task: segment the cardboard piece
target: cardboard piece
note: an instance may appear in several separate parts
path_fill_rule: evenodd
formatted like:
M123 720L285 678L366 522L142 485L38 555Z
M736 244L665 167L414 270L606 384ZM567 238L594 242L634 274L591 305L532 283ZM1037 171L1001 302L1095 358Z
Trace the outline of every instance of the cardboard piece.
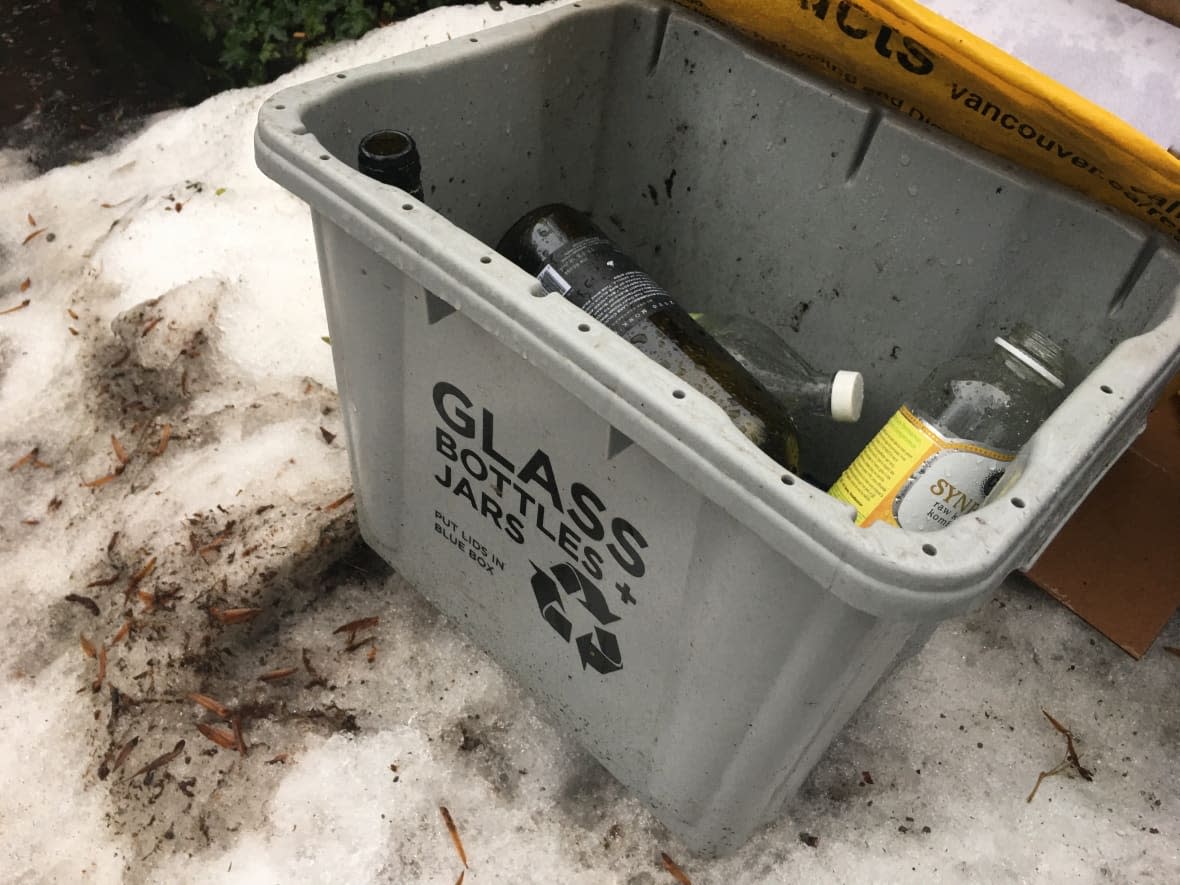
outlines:
M1172 393L1150 413L1145 431L1106 475L1028 573L1028 577L1133 656L1140 659L1180 604L1180 444L1180 396Z

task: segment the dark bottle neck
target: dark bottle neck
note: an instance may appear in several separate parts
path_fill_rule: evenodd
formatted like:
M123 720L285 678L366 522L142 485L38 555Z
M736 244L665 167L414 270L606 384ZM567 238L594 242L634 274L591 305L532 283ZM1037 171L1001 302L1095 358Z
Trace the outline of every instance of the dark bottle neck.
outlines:
M418 149L413 139L409 134L399 130L385 129L370 133L361 140L358 149L358 167L361 172L385 184L398 187L419 199L424 198L421 183L421 164Z
M497 251L531 274L536 275L549 261L552 255L574 240L589 237L605 237L604 233L584 214L564 204L549 204L529 212L514 224L504 235L497 246Z

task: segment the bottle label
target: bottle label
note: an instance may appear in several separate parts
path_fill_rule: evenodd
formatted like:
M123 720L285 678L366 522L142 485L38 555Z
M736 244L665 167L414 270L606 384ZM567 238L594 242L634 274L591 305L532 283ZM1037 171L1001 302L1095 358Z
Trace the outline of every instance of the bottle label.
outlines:
M956 519L979 508L1016 454L991 449L944 435L932 424L903 405L890 419L830 489L831 495L856 507L856 525L866 526L880 520L913 531L931 531L947 527Z
M553 254L537 276L547 291L562 295L609 328L620 335L651 314L675 304L674 300L629 258L604 237L586 237L575 240Z

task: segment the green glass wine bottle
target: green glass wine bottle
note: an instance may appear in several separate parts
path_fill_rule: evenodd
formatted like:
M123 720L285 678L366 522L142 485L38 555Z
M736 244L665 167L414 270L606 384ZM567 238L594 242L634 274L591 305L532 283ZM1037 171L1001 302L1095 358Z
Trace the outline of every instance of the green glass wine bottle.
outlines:
M424 198L421 182L421 164L418 149L413 138L404 131L391 129L373 131L362 138L358 147L358 170L382 183L397 186L419 200Z
M767 454L792 472L799 473L799 446L796 428L785 408L744 367L694 321L680 305L582 213L564 204L550 204L533 210L517 221L500 240L496 250L538 279L547 291L560 294L720 406L737 427Z

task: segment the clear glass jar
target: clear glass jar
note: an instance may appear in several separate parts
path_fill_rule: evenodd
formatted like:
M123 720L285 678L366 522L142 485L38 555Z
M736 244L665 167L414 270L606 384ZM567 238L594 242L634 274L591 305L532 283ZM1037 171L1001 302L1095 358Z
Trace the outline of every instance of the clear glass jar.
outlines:
M1019 451L1065 397L1073 373L1069 355L1047 335L1021 323L1010 334L995 338L995 346L989 353L955 358L932 372L832 486L830 494L856 506L858 526L882 521L915 531L938 530L980 507Z
M991 448L1015 454L1064 398L1068 372L1068 357L1064 350L1046 335L1024 324L1018 324L1011 334L995 338L995 347L987 355L968 355L951 360L933 372L914 393L911 406L946 434Z

